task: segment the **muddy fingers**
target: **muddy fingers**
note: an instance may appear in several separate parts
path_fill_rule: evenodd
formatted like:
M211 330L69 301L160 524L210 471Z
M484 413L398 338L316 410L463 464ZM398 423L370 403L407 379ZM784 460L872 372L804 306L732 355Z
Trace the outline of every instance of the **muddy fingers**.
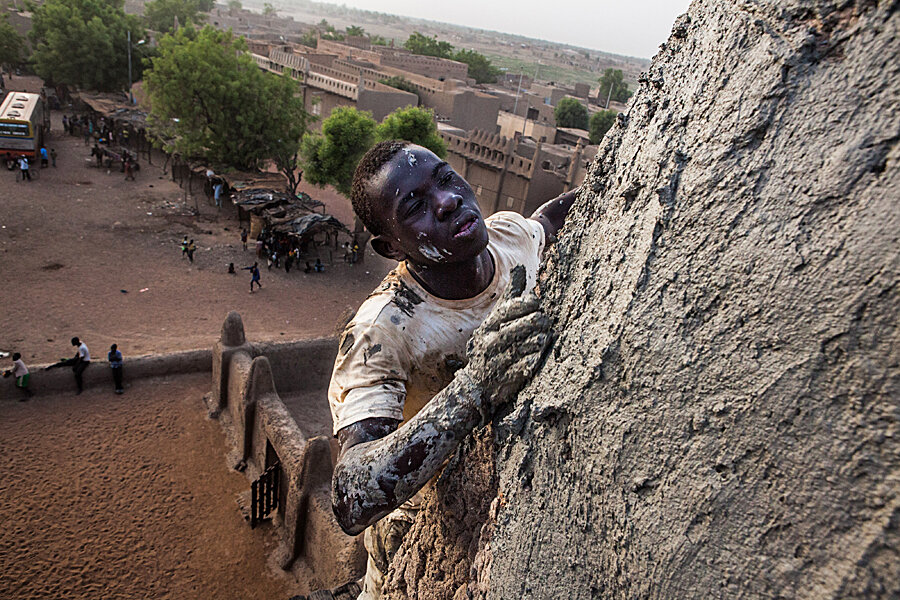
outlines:
M484 330L496 330L505 323L515 320L540 309L540 300L535 294L529 294L523 297L515 298L499 303L484 321L480 328Z

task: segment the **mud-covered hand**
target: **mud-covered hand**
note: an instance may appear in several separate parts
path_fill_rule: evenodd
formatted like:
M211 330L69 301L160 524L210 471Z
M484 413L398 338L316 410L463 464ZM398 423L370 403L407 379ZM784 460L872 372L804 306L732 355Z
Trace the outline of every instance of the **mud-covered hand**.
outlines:
M540 363L550 340L549 321L540 308L540 301L534 293L524 294L526 279L525 267L519 265L512 270L510 284L503 296L483 323L474 333L467 346L468 364L463 371L482 389L483 399L481 410L485 420L489 419L497 408L507 402L530 380Z

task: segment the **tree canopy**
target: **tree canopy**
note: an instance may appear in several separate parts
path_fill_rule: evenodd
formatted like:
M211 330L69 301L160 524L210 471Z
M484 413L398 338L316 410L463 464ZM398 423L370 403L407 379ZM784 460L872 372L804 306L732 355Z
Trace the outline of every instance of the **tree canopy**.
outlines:
M600 79L599 98L604 104L607 97L616 102L626 102L632 94L628 89L624 79L623 73L620 69L606 68Z
M417 32L413 32L404 44L405 48L416 54L455 60L467 64L469 76L475 79L477 83L494 83L502 72L494 66L486 56L473 50L462 49L454 53L454 48L449 42L437 40L436 36L429 37Z
M356 165L367 150L377 142L390 139L403 139L430 149L441 157L446 156L446 145L438 134L431 110L414 107L398 109L386 117L381 124L376 124L370 113L350 107L339 107L322 123L322 132L318 134L310 133L304 136L301 151L301 161L306 181L321 186L331 184L342 194L349 195Z
M261 71L246 52L246 44L242 38L207 27L199 31L186 27L163 37L159 44L159 54L144 77L152 108L148 120L152 137L163 149L189 157L202 157L212 162L244 169L255 169L266 159L273 159L290 169L290 157L295 155L310 117L304 110L297 83L285 75L277 76Z
M359 111L352 107L339 107L332 111L331 115L323 121L321 134L308 133L303 137L300 154L306 181L321 186L331 184L342 194L349 196L353 175L356 165L365 152L374 144L376 123L369 112Z
M33 61L36 73L48 82L63 83L101 91L118 91L128 86L128 61L127 32L131 31L134 80L140 79L143 47L135 45L145 35L138 17L123 13L124 0L48 0L34 11L31 34L33 47Z
M482 54L472 50L468 50L462 49L452 56L453 60L468 64L468 75L475 79L476 83L492 83L496 82L501 73L499 69L493 66L489 59Z
M174 22L176 17L180 26L199 23L205 20L205 16L200 14L201 8L199 0L153 0L145 5L145 17L148 28L161 33L171 32L174 28Z
M590 144L599 144L607 131L611 128L615 121L617 115L616 111L610 110L602 110L592 115L589 122Z
M0 15L0 66L4 66L8 68L19 63L23 59L25 52L25 42L10 22L7 15Z
M380 83L405 91L419 95L419 91L414 84L403 77L398 75L387 78L381 79Z
M452 57L453 47L449 42L443 41L437 41L436 36L432 37L426 36L418 32L413 32L404 43L404 48L415 54L451 59Z
M363 27L355 25L350 25L345 28L346 36L353 36L360 37L365 35L365 30Z
M387 116L375 129L376 141L382 141L394 139L406 140L429 149L441 158L445 157L447 152L447 146L438 133L432 110L410 106L396 110Z
M588 113L587 109L582 103L575 99L570 97L564 97L558 103L554 111L557 127L563 127L583 129L587 129L589 124Z
M277 16L277 10L270 2L265 2L263 7L262 14L268 17L273 17Z

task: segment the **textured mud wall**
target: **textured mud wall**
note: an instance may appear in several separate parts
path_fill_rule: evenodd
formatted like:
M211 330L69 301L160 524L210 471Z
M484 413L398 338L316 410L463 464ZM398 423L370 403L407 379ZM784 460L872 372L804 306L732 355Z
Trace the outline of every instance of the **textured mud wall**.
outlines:
M696 1L676 23L670 38L655 58L626 114L608 134L560 241L551 252L541 287L559 337L542 370L492 430L493 450L480 455L497 476L496 487L459 485L472 454L452 465L440 487L457 489L449 511L439 495L433 496L391 567L389 598L827 598L900 597L900 333L900 176L900 1ZM482 520L459 518L457 507L465 507Z

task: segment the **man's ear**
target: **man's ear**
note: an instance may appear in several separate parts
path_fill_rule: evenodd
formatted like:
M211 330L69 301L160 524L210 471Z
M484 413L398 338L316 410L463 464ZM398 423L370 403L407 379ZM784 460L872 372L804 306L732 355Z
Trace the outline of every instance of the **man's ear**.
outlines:
M395 242L382 236L375 236L370 242L373 250L383 257L401 262L407 258L407 255L400 249L396 246Z

